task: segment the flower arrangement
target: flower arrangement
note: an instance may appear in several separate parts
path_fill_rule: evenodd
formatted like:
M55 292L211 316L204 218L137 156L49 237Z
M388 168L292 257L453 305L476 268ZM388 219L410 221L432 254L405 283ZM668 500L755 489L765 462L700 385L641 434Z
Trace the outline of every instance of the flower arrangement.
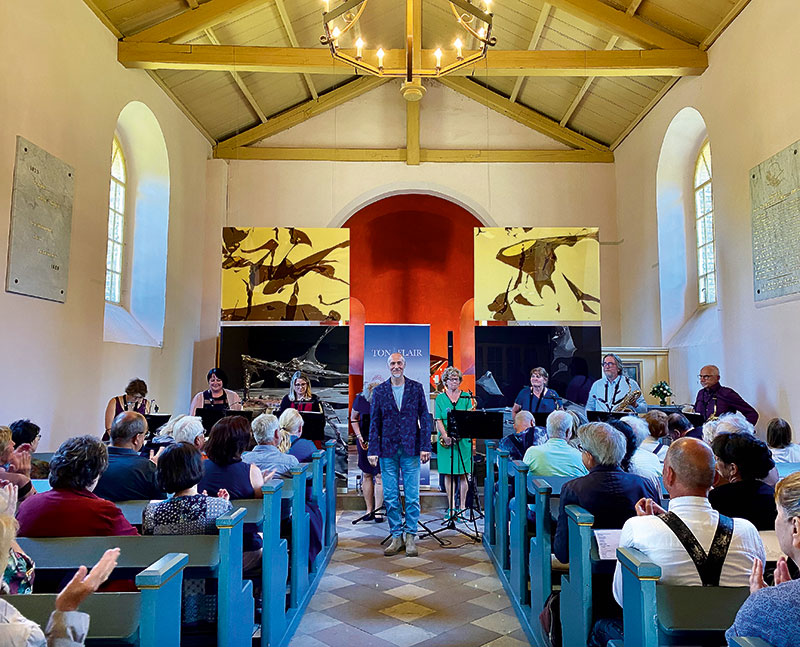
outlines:
M667 382L662 380L654 384L651 389L650 395L659 399L660 406L667 406L667 397L672 397L673 395L671 388Z

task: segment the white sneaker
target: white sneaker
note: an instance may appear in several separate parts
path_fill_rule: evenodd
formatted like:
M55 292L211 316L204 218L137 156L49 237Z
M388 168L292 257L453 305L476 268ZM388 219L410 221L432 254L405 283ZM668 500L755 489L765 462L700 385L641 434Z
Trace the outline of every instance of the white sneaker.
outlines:
M405 552L406 556L413 557L418 556L418 550L415 543L416 540L416 536L411 534L405 534Z
M391 541L389 545L385 548L384 553L385 556L392 556L397 554L404 549L405 545L402 536L394 536Z

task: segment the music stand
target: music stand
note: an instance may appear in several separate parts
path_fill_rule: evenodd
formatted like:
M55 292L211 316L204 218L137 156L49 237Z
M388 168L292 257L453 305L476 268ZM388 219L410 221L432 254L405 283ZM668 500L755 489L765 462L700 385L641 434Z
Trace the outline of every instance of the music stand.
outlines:
M148 432L155 436L157 430L169 421L171 415L163 413L153 413L144 415L148 426Z
M324 441L325 418L324 413L313 411L298 411L303 419L303 426L301 438L313 441Z
M533 412L534 424L538 427L546 428L546 423L547 419L552 412Z
M467 473L465 459L461 452L460 439L493 439L498 440L503 437L503 419L504 415L502 411L473 410L457 410L453 409L448 412L448 436L453 439L460 463L468 483L468 492L472 492L472 504L465 509L469 509L469 517L462 521L472 525L472 534L458 527L454 518L447 520L442 528L433 531L426 528L426 533L420 535L420 539L431 536L438 540L437 534L446 530L454 530L477 542L481 539L477 526L477 520L483 517L481 509L473 472ZM471 454L468 460L473 460ZM455 495L455 485L453 491Z
M203 427L209 433L214 424L223 418L229 416L238 416L246 418L251 423L253 416L253 410L248 410L214 409L198 408L195 411L195 416L200 417Z
M612 418L620 419L628 415L637 415L639 414L628 412L600 411L586 411L587 420L590 422L605 422Z

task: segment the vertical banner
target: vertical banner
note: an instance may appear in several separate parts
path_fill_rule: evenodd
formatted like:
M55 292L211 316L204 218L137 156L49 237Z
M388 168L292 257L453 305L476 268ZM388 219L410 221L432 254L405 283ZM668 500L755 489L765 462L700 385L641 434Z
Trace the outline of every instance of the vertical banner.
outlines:
M383 381L389 379L388 358L392 353L401 353L406 361L405 376L422 384L430 412L430 326L426 324L422 325L406 324L365 324L364 329L364 382L377 376ZM420 477L422 485L430 485L430 463L422 465Z

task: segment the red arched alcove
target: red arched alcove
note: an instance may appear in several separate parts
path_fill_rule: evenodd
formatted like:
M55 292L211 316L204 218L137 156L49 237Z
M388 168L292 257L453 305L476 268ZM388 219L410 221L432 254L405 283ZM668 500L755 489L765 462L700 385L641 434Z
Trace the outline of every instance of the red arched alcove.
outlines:
M439 197L414 194L394 196L377 201L356 212L342 226L350 229L351 251L351 296L363 303L365 323L410 323L431 324L431 354L447 358L447 330L454 333L455 363L459 362L462 306L473 297L473 228L483 224L462 207Z

